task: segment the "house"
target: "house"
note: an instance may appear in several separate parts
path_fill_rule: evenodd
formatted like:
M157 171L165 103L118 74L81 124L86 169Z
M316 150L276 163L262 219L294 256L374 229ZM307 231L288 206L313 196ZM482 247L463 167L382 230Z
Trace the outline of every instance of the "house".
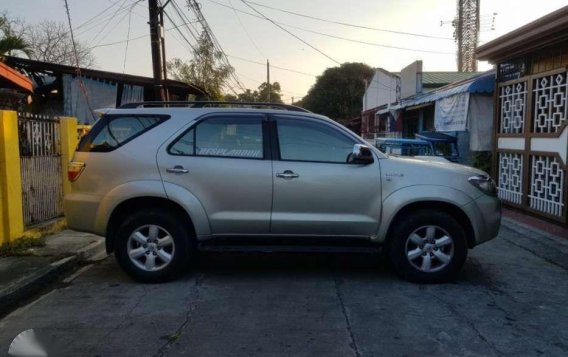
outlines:
M568 153L568 5L477 48L477 59L490 61L496 68L494 126L495 145L493 157L500 197L505 204L564 224L568 224L568 185L567 181Z
M27 77L4 63L0 62L0 109L17 110L27 102L27 98L33 91L33 82Z
M89 124L96 120L95 110L102 108L115 107L131 102L160 100L155 95L155 83L153 78L98 70L50 63L9 56L5 56L0 58L3 65L26 75L33 82L33 91L31 105L27 110L37 114L45 114L53 116L70 116L77 117L80 123ZM187 100L190 95L202 97L207 95L205 91L197 86L173 80L166 80L164 84L168 91L170 100Z
M376 69L375 75L368 85L363 98L363 105L361 129L361 135L365 138L372 138L380 136L411 137L417 132L427 130L433 130L434 120L434 110L433 103L428 103L418 106L412 106L400 107L400 103L412 98L452 83L461 81L474 76L480 73L448 72L422 72L422 61L416 61L403 68L400 73L390 72L380 68ZM399 105L397 111L390 110L394 105Z

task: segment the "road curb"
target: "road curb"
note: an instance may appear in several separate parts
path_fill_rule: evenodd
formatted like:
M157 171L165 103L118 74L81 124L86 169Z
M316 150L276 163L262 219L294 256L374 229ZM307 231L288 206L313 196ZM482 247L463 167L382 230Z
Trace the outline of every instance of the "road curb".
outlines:
M4 290L0 291L0 315L10 311L14 307L47 287L56 280L63 274L74 268L78 262L78 256L71 256L59 260L52 263L48 266L33 273L21 279L19 283Z
M32 297L44 290L64 276L69 274L77 269L81 263L87 262L91 262L102 259L106 256L104 240L94 242L79 250L75 254L57 260L51 263L47 266L22 277L18 283L3 289L0 288L0 316L5 314Z

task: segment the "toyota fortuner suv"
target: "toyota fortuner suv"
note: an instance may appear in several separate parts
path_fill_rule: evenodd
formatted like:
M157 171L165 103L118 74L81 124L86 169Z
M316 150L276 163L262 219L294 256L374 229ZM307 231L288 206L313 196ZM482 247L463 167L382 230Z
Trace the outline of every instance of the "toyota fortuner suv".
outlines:
M149 103L132 104L108 111L81 141L68 170L72 190L65 198L65 212L69 228L105 236L107 252L114 252L119 265L135 279L145 282L157 282L170 279L192 260L198 250L224 247L269 250L322 248L371 250L380 247L401 277L418 282L441 282L453 278L465 262L468 250L497 236L502 213L494 182L482 171L461 165L393 157L384 154L341 125L325 117L287 105L195 102L185 103Z

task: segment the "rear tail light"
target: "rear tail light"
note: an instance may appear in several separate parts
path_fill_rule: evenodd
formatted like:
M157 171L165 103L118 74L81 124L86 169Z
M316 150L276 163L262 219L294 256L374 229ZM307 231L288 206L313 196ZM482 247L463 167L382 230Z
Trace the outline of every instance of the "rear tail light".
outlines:
M85 167L85 163L81 162L73 161L69 163L68 168L68 177L69 181L73 182L77 180L83 171Z

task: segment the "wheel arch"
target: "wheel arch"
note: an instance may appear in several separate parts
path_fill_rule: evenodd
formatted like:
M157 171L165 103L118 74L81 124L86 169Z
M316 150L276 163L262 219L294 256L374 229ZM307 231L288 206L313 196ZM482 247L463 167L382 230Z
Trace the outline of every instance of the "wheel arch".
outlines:
M109 217L108 224L106 230L106 250L110 255L114 250L114 242L116 230L119 228L121 222L130 214L134 211L138 211L146 209L161 209L166 210L177 216L190 232L192 237L196 238L196 232L194 224L189 214L182 206L175 202L166 198L150 196L145 196L143 197L137 197L126 199L115 207Z
M402 220L404 216L412 212L423 210L435 210L443 212L453 217L463 228L466 235L468 248L472 249L475 245L475 232L470 219L464 211L457 205L444 201L427 200L423 201L419 201L410 203L402 207L394 216L390 222L384 239L385 245L383 246L387 247L392 235L392 231L398 222Z

